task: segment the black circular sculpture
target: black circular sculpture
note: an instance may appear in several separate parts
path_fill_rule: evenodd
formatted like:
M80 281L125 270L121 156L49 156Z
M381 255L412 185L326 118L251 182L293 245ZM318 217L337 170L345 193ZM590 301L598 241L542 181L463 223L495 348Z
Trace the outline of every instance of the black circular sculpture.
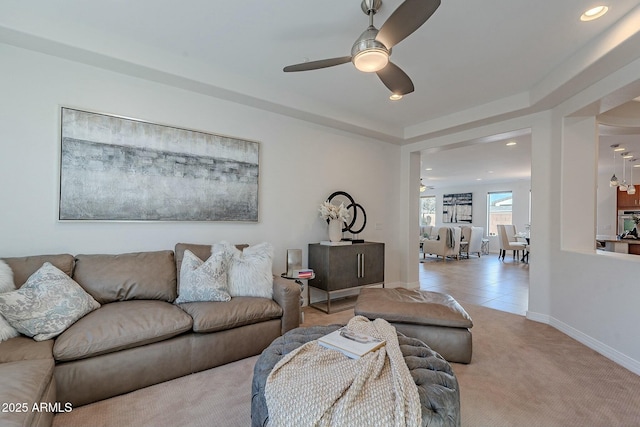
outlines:
M341 196L345 197L350 203L346 207L350 212L351 220L342 230L342 232L349 232L353 234L358 234L363 231L366 225L366 213L364 209L360 204L356 203L352 196L347 193L343 191L337 191L328 196L327 202L331 203L334 198ZM362 225L359 229L355 230L353 228L356 223L358 216L358 208L361 211L363 219Z

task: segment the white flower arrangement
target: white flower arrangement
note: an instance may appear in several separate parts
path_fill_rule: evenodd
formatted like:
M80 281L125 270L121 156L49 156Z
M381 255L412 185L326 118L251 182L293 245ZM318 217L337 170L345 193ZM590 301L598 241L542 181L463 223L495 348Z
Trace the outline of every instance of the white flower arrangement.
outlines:
M328 220L337 219L345 223L346 223L349 218L349 214L348 209L343 205L345 204L341 202L339 206L334 205L327 201L326 201L321 204L319 209L320 215L324 220Z

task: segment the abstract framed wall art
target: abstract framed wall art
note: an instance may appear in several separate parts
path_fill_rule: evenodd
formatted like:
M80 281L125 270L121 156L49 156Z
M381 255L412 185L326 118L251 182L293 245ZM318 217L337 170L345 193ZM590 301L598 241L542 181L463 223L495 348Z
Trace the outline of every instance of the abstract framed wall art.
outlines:
M443 194L443 223L472 223L472 193L460 193L456 194Z
M134 119L61 107L61 135L59 221L233 221L258 222L259 143L241 139L151 123Z

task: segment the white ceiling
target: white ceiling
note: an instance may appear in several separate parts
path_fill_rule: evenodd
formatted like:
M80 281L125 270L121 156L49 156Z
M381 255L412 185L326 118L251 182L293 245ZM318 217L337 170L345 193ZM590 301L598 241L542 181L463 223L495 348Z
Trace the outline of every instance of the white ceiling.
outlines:
M495 184L523 180L529 180L531 175L531 136L528 130L500 135L496 135L485 141L477 141L473 144L434 152L427 150L422 152L421 159L421 175L423 184L434 189L439 189L463 186ZM514 141L516 145L505 145Z
M503 183L520 180L529 180L531 175L531 136L527 129L502 135L495 135L482 141L477 140L469 142L463 146L432 152L426 150L421 153L421 176L425 185L437 188ZM599 173L611 175L614 169L614 155L611 145L617 144L621 148L625 148L624 152L632 155L635 161L626 160L624 171L621 151L615 155L615 168L617 176L622 180L624 175L629 182L633 173L635 184L640 183L640 99L635 99L598 116L599 128L599 146L598 161ZM507 142L517 142L512 146L506 146ZM638 166L631 172L631 168L634 164Z
M499 120L513 113L520 114L548 109L629 62L636 56L610 54L615 48L624 53L630 44L611 43L615 28L629 23L632 45L640 40L637 20L640 13L639 0L603 0L611 9L602 19L586 23L580 22L579 14L596 3L592 0L533 1L527 0L442 0L441 6L420 29L393 48L391 60L412 78L416 91L395 102L388 100L389 92L375 75L362 73L349 64L308 72L284 73L282 67L300 62L349 55L352 44L369 23L360 8L360 0L279 0L275 1L251 0L218 1L204 0L105 0L98 2L82 0L7 0L0 2L0 42L40 51L265 109L395 144L407 144L461 128L466 123L475 125ZM463 179L480 177L490 169L496 174L506 164L515 166L505 173L521 176L515 165L527 165L525 157L507 157L531 144L527 135L521 135L517 150L505 151L503 142L438 153L451 156L458 165L466 164L464 157L474 158L483 166ZM378 29L402 0L385 0L374 21ZM434 180L442 174L435 171L428 177ZM479 154L491 154L479 162ZM501 157L501 163L490 160Z
M640 101L634 100L601 114L598 118L600 123L599 150L599 172L609 175L613 174L615 156L615 165L616 175L622 180L626 173L626 178L629 182L633 172L634 183L640 183ZM615 154L611 146L615 144L626 150ZM620 155L627 152L635 161L623 160ZM630 171L634 164L639 166Z

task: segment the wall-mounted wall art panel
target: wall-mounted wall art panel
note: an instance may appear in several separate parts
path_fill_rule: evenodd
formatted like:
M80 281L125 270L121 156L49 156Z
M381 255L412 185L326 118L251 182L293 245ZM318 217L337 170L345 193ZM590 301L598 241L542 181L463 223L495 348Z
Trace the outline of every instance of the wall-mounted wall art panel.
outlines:
M162 125L110 115L88 112L62 107L61 112L61 149L59 220L174 221L258 221L259 143L240 139Z
M472 193L461 193L457 194L443 194L443 216L442 223L472 223Z

